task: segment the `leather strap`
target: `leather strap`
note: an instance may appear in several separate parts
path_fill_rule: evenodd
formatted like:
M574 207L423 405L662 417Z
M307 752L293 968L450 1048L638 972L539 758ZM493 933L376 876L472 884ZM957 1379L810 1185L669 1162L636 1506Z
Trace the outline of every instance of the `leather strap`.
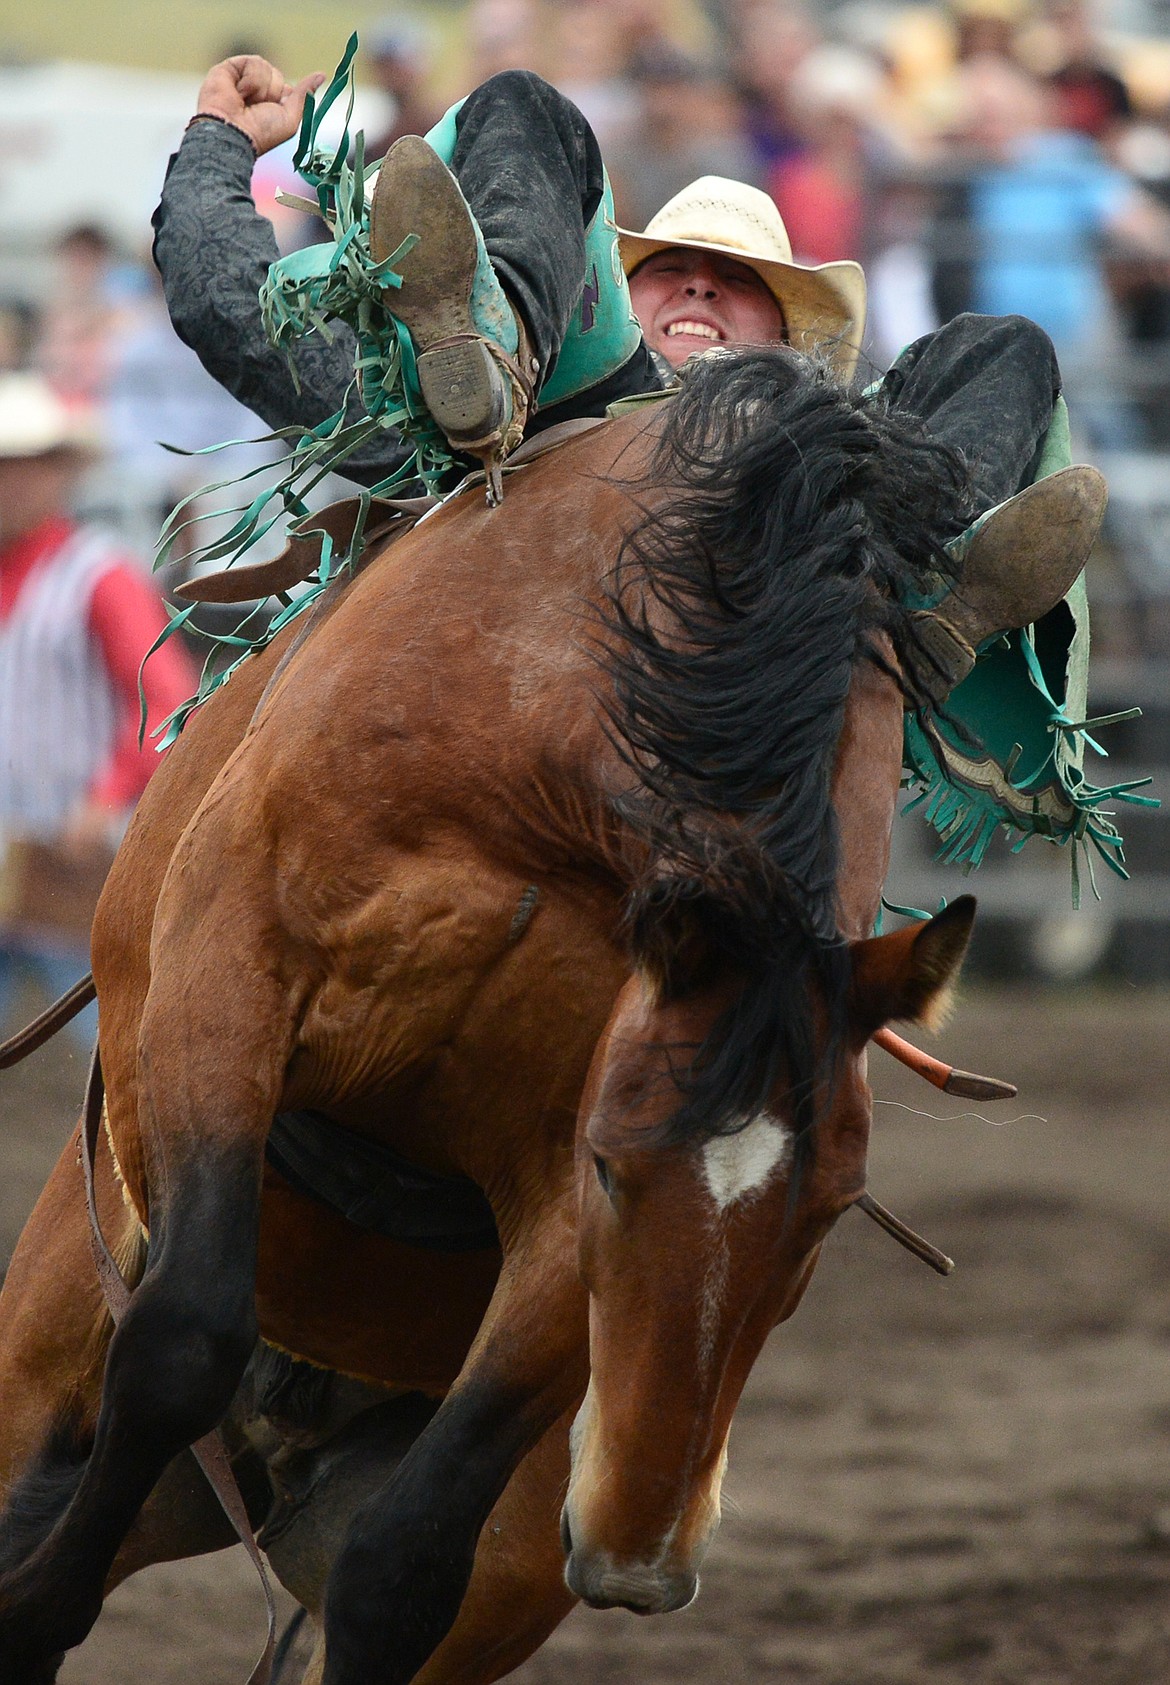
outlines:
M954 1269L954 1261L898 1219L866 1190L853 1201L854 1206L861 1210L910 1252L942 1276L950 1275Z
M505 475L527 465L539 457L560 447L575 437L606 424L608 417L579 417L567 419L525 440L503 463L501 472ZM485 469L478 469L470 472L450 493L451 497L483 484L490 477Z
M101 1128L105 1094L99 1047L95 1042L87 1079L82 1120L80 1154L90 1226L91 1249L101 1285L114 1325L120 1322L129 1303L130 1292L104 1237L96 1204L95 1173L97 1146Z
M328 531L336 548L348 549L360 508L360 498L342 500L290 526L288 542L280 555L265 562L243 564L189 580L175 587L174 596L188 602L230 604L258 601L291 590L306 580L320 564L321 532ZM366 549L374 542L402 535L441 500L430 495L416 498L372 500L371 514L380 517L365 535ZM604 424L605 417L570 418L526 439L505 459L508 470L531 461L576 436Z
M175 596L189 602L226 604L256 601L291 590L308 578L320 564L322 533L327 531L336 549L349 549L362 502L359 498L341 500L290 526L288 544L278 557L265 562L243 564L189 580L175 588ZM410 499L375 499L370 505L370 517L377 517L365 533L365 545L409 528L438 500L429 497Z
M0 1044L0 1070L17 1064L49 1040L97 997L92 973L87 973L64 994L24 1028Z
M875 1043L908 1068L947 1094L982 1102L1013 1098L1018 1094L1017 1085L950 1066L919 1049L894 1032L887 1026L875 1032L872 1038Z
M509 469L521 466L557 448L571 439L606 424L607 417L577 417L567 419L526 438L520 446L508 458L507 465Z
M276 1641L276 1607L270 1579L255 1539L248 1515L221 1433L215 1428L190 1448L260 1576L267 1610L267 1632L265 1645L250 1675L247 1685L270 1685ZM80 1152L90 1224L91 1249L105 1299L115 1326L122 1320L132 1296L104 1237L97 1208L95 1185L96 1152L102 1123L105 1091L98 1046L96 1042L88 1074L81 1129Z

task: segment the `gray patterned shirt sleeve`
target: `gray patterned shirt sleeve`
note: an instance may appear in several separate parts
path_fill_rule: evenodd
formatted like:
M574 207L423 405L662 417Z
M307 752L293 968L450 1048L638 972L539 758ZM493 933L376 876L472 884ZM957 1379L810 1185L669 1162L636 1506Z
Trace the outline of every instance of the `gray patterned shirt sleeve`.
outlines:
M204 121L189 129L169 165L159 206L154 213L154 253L174 329L218 382L271 427L314 426L340 409L353 374L354 340L349 330L337 323L331 345L314 333L294 349L300 392L294 383L285 354L268 344L257 297L270 265L279 256L271 224L256 211L250 189L254 155L247 137L228 125ZM363 448L345 462L344 476L371 485L393 472L406 459L406 449L391 435ZM361 406L351 398L349 420L359 419Z

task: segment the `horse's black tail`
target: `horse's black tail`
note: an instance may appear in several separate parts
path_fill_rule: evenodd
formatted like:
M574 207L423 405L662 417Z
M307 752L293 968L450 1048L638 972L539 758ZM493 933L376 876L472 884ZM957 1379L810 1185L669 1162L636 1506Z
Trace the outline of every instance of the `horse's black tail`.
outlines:
M92 1446L92 1435L83 1429L79 1411L66 1407L49 1432L40 1451L15 1482L0 1513L0 1574L13 1571L46 1539L68 1507L81 1481Z

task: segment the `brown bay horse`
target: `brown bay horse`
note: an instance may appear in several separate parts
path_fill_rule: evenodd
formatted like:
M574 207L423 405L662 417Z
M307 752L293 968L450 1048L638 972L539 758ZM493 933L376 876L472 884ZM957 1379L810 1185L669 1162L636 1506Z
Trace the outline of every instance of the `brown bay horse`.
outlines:
M946 566L938 541L956 468L910 426L860 405L789 352L752 352L700 363L673 404L627 416L525 468L499 511L458 497L366 566L286 661L287 641L251 659L191 722L148 789L111 876L93 934L111 1150L98 1161L99 1211L134 1295L113 1337L89 1255L76 1163L65 1153L15 1254L0 1304L0 1474L10 1493L0 1532L0 1678L39 1685L92 1626L107 1587L145 1562L231 1542L184 1450L231 1411L258 1339L369 1387L372 1453L308 1553L269 1554L326 1635L312 1675L333 1685L494 1680L532 1652L574 1601L662 1612L689 1602L716 1518L731 1415L766 1334L797 1306L831 1222L863 1192L870 1109L864 1047L882 1023L936 1011L966 945L971 903L888 937L873 938L900 772L903 695L896 668L912 633L897 598ZM264 1167L274 1115L313 1108L428 1171L471 1178L490 1200L500 1248L438 1255L358 1231ZM390 1414L404 1394L432 1401L411 1425Z

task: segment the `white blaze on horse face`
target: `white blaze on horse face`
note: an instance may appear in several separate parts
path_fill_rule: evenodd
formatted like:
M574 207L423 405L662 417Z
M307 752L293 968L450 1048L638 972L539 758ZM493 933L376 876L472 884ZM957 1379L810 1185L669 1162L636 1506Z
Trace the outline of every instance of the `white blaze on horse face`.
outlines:
M703 1170L708 1189L720 1214L737 1201L763 1188L777 1169L790 1161L793 1140L792 1131L764 1112L735 1134L714 1136L703 1148Z

